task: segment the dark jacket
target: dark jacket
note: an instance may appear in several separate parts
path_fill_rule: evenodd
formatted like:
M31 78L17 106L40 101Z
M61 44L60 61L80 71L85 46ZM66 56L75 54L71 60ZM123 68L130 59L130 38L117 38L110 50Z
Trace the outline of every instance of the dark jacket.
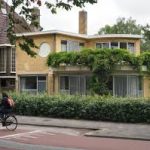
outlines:
M9 104L8 103L8 97L3 97L1 103L1 107L3 107L3 109L10 109L11 108Z

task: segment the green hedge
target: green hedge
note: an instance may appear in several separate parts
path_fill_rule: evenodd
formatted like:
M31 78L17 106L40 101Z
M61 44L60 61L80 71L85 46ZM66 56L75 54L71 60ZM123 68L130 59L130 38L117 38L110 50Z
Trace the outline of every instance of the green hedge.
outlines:
M53 96L41 95L35 95L37 96L26 94L13 94L15 93L11 94L14 99L16 103L16 107L15 110L18 115L41 116L50 117L79 119L98 120L108 121L123 122L145 122L150 123L150 99L134 98L117 98L113 97L95 96L80 96L58 95Z

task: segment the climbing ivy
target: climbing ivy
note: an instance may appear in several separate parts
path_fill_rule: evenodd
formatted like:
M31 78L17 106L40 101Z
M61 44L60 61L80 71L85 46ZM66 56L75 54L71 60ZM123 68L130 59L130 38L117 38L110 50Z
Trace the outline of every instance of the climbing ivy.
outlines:
M149 73L150 71L150 52L145 52L143 53L139 56L134 56L136 55L130 53L126 50L122 49L83 49L85 50L79 51L65 52L53 53L49 55L47 62L48 66L52 67L57 68L62 64L74 66L80 65L84 66L89 67L93 74L93 76L91 82L90 87L95 93L103 95L104 94L108 94L109 90L107 85L111 76L112 73L115 69L116 65L127 65L131 66L135 70L140 72L141 70L141 66L143 65L147 66Z

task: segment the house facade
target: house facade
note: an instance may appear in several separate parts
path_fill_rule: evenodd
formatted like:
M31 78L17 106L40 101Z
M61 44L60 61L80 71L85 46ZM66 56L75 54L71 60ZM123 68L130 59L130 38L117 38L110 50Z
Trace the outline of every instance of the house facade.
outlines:
M140 44L141 36L137 35L124 35L120 34L104 35L99 35L89 36L85 34L78 34L60 31L52 30L53 31L48 31L29 33L24 33L16 35L21 38L22 35L29 37L35 40L35 44L40 48L36 49L32 49L37 53L36 59L31 57L21 50L19 46L16 47L16 82L16 87L18 91L23 92L35 93L46 92L49 94L61 93L76 94L78 93L83 94L88 94L88 81L92 74L88 68L81 66L75 66L77 67L70 66L66 66L62 64L60 67L55 69L47 66L46 63L48 54L53 52L70 51L79 51L83 48L118 48L127 49L128 51L137 55L140 55ZM150 95L150 88L149 90L150 82L149 76L141 75L128 66L119 66L116 70L112 75L112 81L110 89L112 91L112 95L121 96L132 96L136 97L140 96L149 97Z
M9 22L8 15L10 11L10 7L5 1L1 1L0 18L0 92L5 91L11 90L15 90L16 86L16 53L15 46L11 44L7 36L7 31L9 24ZM15 23L14 25L15 33L28 32L40 31L41 29L41 27L36 28L36 29L31 26L21 17L16 13L14 13L14 17ZM35 12L39 15L40 12L35 7ZM39 20L39 16L37 20L38 22Z

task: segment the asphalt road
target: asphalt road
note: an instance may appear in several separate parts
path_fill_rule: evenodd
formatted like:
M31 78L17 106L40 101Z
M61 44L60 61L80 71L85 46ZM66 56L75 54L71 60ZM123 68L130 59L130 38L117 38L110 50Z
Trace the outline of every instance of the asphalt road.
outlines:
M70 128L53 128L47 127L27 126L19 126L16 131L11 132L6 130L5 128L0 128L0 150L149 150L150 146L150 141L129 140L118 139L104 138L88 137L84 136L84 134L90 132L90 130L68 129Z

